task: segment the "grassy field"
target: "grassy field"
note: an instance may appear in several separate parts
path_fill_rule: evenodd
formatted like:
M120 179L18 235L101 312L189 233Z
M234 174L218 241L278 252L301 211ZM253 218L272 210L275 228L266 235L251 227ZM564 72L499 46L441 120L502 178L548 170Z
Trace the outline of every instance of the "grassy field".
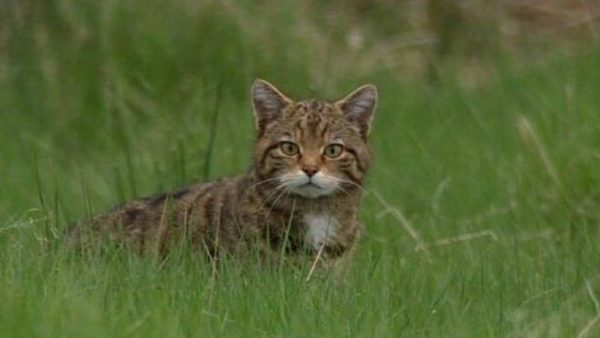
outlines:
M252 4L248 2L132 2L63 0L52 2L7 1L0 5L0 337L308 337L600 337L600 46L593 42L566 49L560 45L517 57L499 49L476 64L457 54L434 60L434 75L403 52L381 48L392 43L388 32L394 21L382 13L370 13L365 23L343 11L323 21L314 8L289 2ZM362 216L366 232L350 272L342 281L322 274L305 283L308 271L226 262L217 279L206 261L178 252L164 264L118 251L91 258L64 249L59 238L62 230L70 222L128 199L177 188L188 183L242 172L247 168L254 132L248 90L255 76L268 79L295 97L339 98L362 83L371 82L379 86L381 100L372 136L376 162L370 174ZM322 12L332 13L333 5L326 1Z

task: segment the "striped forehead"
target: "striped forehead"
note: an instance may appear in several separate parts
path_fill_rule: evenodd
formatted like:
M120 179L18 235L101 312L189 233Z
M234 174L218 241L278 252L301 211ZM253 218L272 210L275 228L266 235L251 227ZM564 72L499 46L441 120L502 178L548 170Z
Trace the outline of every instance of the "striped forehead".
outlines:
M299 116L304 115L321 115L325 114L331 110L331 104L322 101L314 100L306 100L304 101L300 101L295 104L294 110L294 114Z
M297 137L304 138L308 137L313 138L317 137L322 138L327 131L329 125L332 121L333 117L332 113L334 110L331 104L326 102L314 100L306 100L297 102L290 117L294 120L295 129L298 134Z

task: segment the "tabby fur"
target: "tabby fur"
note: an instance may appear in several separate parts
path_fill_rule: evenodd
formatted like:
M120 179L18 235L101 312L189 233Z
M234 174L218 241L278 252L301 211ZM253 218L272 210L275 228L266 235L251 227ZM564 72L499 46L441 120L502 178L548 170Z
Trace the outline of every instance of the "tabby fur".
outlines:
M265 80L256 80L251 89L256 123L256 136L252 167L246 174L212 182L196 184L179 191L129 202L108 213L99 215L76 227L71 236L80 244L85 234L91 234L96 243L98 235L103 235L136 251L165 255L174 244L184 241L197 251L211 258L218 258L223 255L240 256L255 252L267 260L281 255L302 257L319 255L325 261L334 261L352 251L362 233L358 216L365 175L371 163L371 152L366 141L377 102L377 91L373 85L362 86L343 99L332 103L316 100L293 101Z

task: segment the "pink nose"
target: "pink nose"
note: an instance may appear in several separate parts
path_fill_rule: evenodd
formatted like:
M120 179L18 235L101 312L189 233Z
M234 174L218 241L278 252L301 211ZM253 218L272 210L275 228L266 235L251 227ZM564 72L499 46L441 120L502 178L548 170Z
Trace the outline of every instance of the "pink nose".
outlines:
M318 171L318 169L314 168L304 168L302 169L307 176L310 177L314 176Z

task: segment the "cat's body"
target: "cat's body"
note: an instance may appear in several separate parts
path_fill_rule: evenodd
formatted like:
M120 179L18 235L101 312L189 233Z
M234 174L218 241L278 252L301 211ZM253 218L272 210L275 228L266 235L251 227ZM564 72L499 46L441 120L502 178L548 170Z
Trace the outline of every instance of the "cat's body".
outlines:
M225 254L237 256L256 252L266 259L277 258L280 254L301 255L320 253L323 258L333 261L351 251L362 233L358 215L364 175L370 163L371 155L366 141L377 98L374 86L363 86L339 102L304 101L293 102L266 81L256 80L252 92L256 118L257 134L252 169L245 175L192 186L177 192L129 202L111 212L97 216L88 222L89 227L77 229L76 233L102 234L114 240L126 243L135 251L163 254L174 244L186 241L194 249L213 258Z

